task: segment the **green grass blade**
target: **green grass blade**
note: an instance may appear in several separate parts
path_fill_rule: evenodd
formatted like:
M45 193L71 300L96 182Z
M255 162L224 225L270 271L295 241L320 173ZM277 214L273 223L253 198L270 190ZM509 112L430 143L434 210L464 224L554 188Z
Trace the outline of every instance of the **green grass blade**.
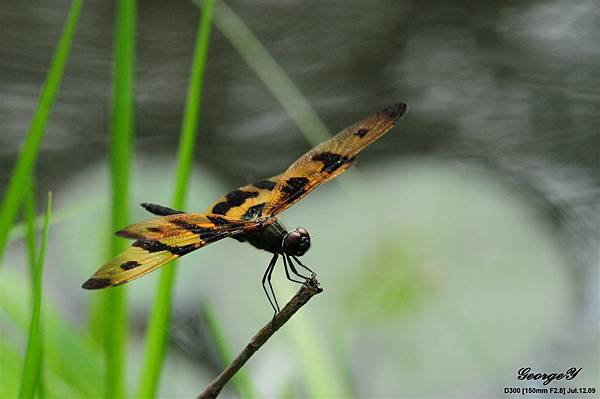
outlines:
M40 249L36 264L34 281L35 279L33 308L32 310L28 342L19 394L19 398L33 398L36 391L40 373L40 364L42 356L41 313L42 287L42 281L49 222L51 217L51 193L49 193L45 217L44 227Z
M308 397L339 398L353 398L348 386L344 385L330 347L323 344L322 337L314 323L308 310L302 312L298 312L283 331L290 339L301 369L303 379ZM289 286L285 286L280 288L285 297L290 297L295 293Z
M29 188L26 192L23 204L23 215L25 230L26 245L28 258L31 281L33 287L35 279L36 255L36 242L35 235L36 225L35 227L36 220L35 189L32 181L30 179L29 184Z
M32 180L30 179L29 189L26 191L23 203L23 217L26 228L26 244L28 259L31 283L32 305L35 301L36 289L36 281L35 277L36 269L36 245L35 232L36 228L35 224L37 215L36 214L35 188ZM44 388L43 368L42 359L40 359L38 381L37 387L38 397L42 399L45 393ZM49 228L44 221L42 228L44 229ZM43 340L40 336L40 346L43 347Z
M204 73L209 43L212 20L214 0L204 0L201 18L198 29L184 114L178 153L178 158L173 205L176 209L184 208L186 191L192 164L200 107ZM167 336L170 323L170 316L173 284L175 279L176 265L172 263L163 267L161 272L156 300L151 313L145 345L145 360L142 371L140 386L139 397L152 398L156 396L163 362L165 357Z
M227 365L234 359L234 355L227 342L226 336L212 307L210 304L203 304L203 313L208 330L212 340L215 344L218 352L222 361L223 365ZM244 368L242 368L232 377L231 381L241 398L254 398L258 397L254 388L252 382Z
M305 97L277 62L243 21L223 2L219 2L215 10L215 25L234 47L249 66L257 75L290 116L296 125L309 143L314 146L331 137L328 129ZM355 169L352 174L345 175L344 179L336 181L348 195L353 196L353 192L361 187L358 173Z
M213 12L214 0L205 0L202 11L201 21L199 25L194 53L194 57L188 89L182 124L182 130L178 149L176 181L173 203L176 209L184 207L190 173L192 164L199 118L202 92L204 79L204 74L209 45Z
M112 108L111 123L111 140L110 155L112 216L111 233L120 229L128 223L129 215L129 198L132 155L132 143L134 128L134 83L136 12L136 0L118 0L116 4ZM125 398L125 363L127 336L127 300L125 287L116 287L106 291L104 300L105 310L104 320L106 359L106 398ZM114 256L125 249L125 241L113 235L111 242L111 252Z
M330 132L309 103L292 81L246 25L224 2L219 2L215 8L215 25L235 48L280 103L312 146L330 138Z
M2 202L0 206L0 266L7 241L7 237L18 212L24 190L28 187L28 181L32 175L33 169L43 137L47 120L60 85L67 60L82 4L82 0L73 0L63 31L41 92L37 108L34 114L29 131L13 170Z

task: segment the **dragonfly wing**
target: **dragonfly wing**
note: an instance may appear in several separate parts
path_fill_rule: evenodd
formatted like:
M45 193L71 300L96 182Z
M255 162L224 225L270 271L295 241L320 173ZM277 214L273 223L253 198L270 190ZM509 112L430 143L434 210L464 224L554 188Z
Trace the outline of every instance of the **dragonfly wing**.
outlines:
M330 139L323 142L309 151L293 163L284 173L280 175L276 186L270 194L269 201L261 214L267 217L278 214L302 198L318 186L338 176L350 167L358 153L390 130L405 113L407 109L407 105L403 103L397 103L359 121L343 130Z
M136 240L131 246L101 267L94 275L83 284L84 289L98 289L123 284L146 274L169 262L197 249L226 237L255 229L262 224L257 221L246 221L221 215L185 213L160 217L129 226L117 233L117 235Z

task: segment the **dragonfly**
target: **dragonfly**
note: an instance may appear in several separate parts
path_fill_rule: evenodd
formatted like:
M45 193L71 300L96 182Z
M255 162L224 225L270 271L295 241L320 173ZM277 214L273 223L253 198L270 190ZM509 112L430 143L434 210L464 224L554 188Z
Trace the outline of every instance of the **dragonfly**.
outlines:
M283 173L239 188L227 193L210 206L206 213L190 213L151 203L140 204L148 211L158 217L128 226L116 232L118 236L135 240L127 249L103 265L81 286L85 289L100 289L121 285L145 275L178 258L214 242L230 237L273 254L262 278L262 287L275 313L281 311L270 282L277 260L282 257L286 277L291 281L302 284L317 275L298 259L310 249L311 239L308 231L302 227L288 231L276 216L303 198L320 185L335 178L347 170L354 162L359 153L390 130L407 111L407 104L399 102L389 106L349 126L331 138L319 144L296 160ZM306 276L307 271L312 277Z

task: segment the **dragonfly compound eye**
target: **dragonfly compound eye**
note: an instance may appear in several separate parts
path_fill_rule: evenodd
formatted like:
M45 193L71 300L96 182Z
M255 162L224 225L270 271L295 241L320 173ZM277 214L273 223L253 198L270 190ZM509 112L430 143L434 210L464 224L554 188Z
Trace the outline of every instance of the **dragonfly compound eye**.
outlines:
M310 247L310 236L307 230L300 227L290 232L284 237L283 244L283 250L286 254L296 256L301 256L307 252Z

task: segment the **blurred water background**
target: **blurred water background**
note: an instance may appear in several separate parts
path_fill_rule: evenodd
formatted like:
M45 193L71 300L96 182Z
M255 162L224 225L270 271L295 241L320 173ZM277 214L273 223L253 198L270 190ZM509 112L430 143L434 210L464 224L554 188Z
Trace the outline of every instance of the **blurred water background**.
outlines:
M227 2L274 57L333 133L396 100L410 104L409 113L394 130L365 151L347 175L315 192L281 217L288 227L305 226L313 237L313 249L303 258L318 273L325 290L246 366L260 397L302 397L317 392L356 397L504 397L503 388L517 385L516 372L522 367L553 371L584 367L573 386L599 386L598 307L600 215L600 99L599 2L588 0L480 2L462 1L355 1L259 0ZM96 0L85 3L64 79L36 167L37 192L42 200L48 190L54 191L57 213L65 216L52 227L45 279L45 293L62 318L76 326L86 326L93 294L78 287L106 258L109 235L108 134L114 3ZM188 198L189 210L203 212L221 193L280 172L311 146L291 118L227 39L215 27L210 44L194 170ZM192 397L220 370L220 363L203 321L202 304L211 304L235 353L272 314L259 284L269 256L230 239L189 255L180 265L167 363L160 393L166 397ZM178 140L198 15L195 4L185 1L140 1L138 18L134 202L169 202ZM27 128L70 2L1 0L0 5L0 192L2 196ZM144 328L158 277L154 274L130 284L130 325L129 384L134 387L139 373ZM26 255L18 233L5 258L2 282L26 290ZM276 289L281 303L295 288L277 276ZM148 217L134 205L134 221Z

